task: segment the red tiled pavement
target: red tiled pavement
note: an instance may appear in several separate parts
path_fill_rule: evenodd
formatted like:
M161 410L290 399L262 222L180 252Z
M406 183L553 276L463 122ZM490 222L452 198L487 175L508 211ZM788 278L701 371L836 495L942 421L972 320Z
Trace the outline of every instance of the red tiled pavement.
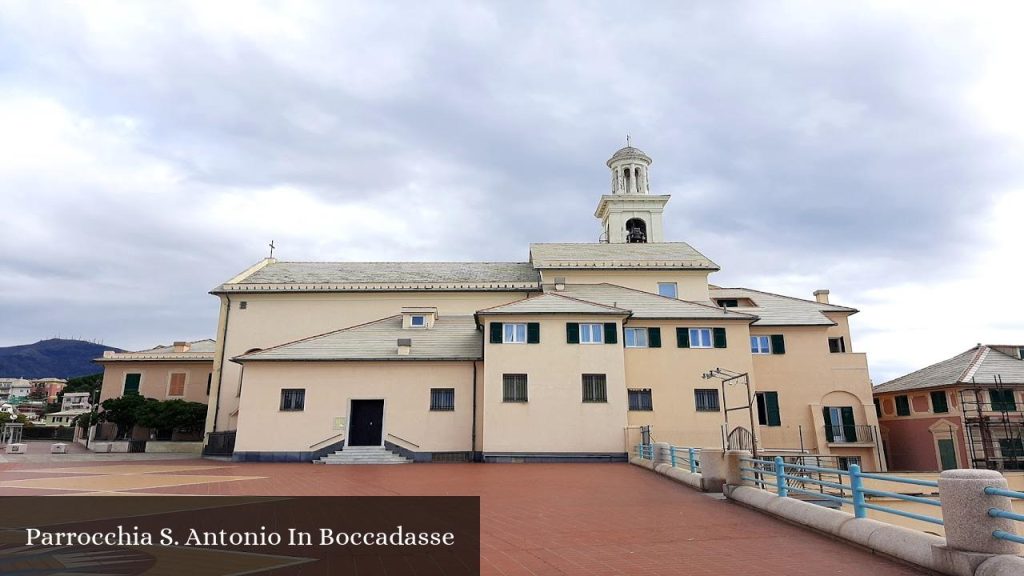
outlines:
M321 466L309 464L224 463L222 468L175 474L191 474L260 477L256 479L210 483L132 491L138 493L240 495L481 495L481 551L483 574L507 576L548 575L617 575L640 576L679 575L751 576L774 575L908 575L924 573L854 547L768 517L727 501L714 499L648 471L625 464L421 464L398 466ZM41 470L44 466L26 464L0 465L0 483L40 475L21 473L17 469ZM0 489L1 494L54 493L50 491ZM177 461L172 464L186 466L220 464L212 461Z

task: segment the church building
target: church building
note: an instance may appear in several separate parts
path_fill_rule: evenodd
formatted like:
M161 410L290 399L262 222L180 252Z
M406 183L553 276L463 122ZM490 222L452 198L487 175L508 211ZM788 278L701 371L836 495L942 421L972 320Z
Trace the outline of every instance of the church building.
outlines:
M884 467L865 355L854 352L847 319L857 310L829 303L828 290L820 290L809 300L744 288L725 288L708 283L720 266L686 243L667 241L662 212L671 196L651 194L650 156L628 145L609 158L610 191L599 199L595 215L603 227L600 243L531 244L526 262L286 262L268 257L211 291L221 300L207 422L209 445L230 446L235 460L356 462L417 461L623 461L644 432L658 441L693 447L739 447L795 451L832 457L840 467L859 462L868 471Z

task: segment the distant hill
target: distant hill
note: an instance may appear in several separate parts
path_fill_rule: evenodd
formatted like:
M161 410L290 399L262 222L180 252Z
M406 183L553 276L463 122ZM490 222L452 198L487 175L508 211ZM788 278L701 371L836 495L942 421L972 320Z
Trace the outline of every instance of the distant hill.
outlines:
M102 367L90 361L101 356L105 350L124 351L118 348L80 340L56 339L48 339L31 344L6 347L0 347L0 377L40 378L47 377L69 378L102 372Z

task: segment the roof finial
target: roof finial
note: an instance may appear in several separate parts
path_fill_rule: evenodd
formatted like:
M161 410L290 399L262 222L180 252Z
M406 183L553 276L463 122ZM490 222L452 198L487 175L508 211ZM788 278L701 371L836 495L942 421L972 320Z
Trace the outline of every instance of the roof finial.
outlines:
M273 258L273 254L275 247L274 241L272 239L269 245L270 251L269 258Z
M631 139L629 134L627 133L626 137L626 141L627 147L630 147L631 145L630 141Z

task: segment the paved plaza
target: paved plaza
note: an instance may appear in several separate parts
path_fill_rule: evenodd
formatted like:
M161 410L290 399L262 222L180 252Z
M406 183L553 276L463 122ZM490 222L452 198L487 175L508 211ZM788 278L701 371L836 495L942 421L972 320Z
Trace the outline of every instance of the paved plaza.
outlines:
M135 495L146 494L233 495L479 495L481 499L482 574L510 576L545 575L713 575L717 576L800 575L913 575L919 571L769 517L724 500L699 493L646 470L625 464L420 464L400 466L328 466L305 464L235 463L200 459L126 462L19 462L8 456L8 463L0 464L0 495Z

